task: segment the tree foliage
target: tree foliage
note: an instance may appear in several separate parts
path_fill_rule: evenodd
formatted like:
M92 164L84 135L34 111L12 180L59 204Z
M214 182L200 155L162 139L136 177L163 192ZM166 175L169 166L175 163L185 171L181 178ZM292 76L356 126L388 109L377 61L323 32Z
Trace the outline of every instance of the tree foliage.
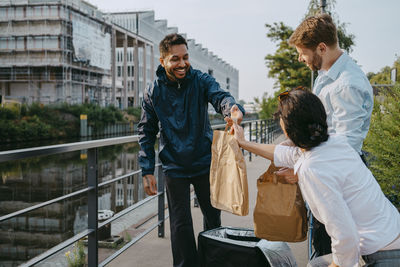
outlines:
M269 70L268 77L277 79L275 84L281 91L283 90L301 85L310 87L310 78L311 72L305 64L298 61L298 57L296 49L288 45L288 40L293 32L293 29L282 22L271 25L265 24L268 30L267 37L277 43L277 49L274 54L268 54L265 58L266 64Z
M371 72L367 74L367 76L372 84L390 84L392 83L391 78L391 72L393 68L397 69L396 81L400 81L400 58L398 58L394 63L392 67L386 66L382 68L380 72L376 73L376 74Z
M400 147L400 83L388 90L381 92L379 96L375 98L374 108L371 118L371 122L369 131L364 143L364 149L370 154L369 158L370 168L381 187L383 191L396 206L400 208L400 153L399 155Z

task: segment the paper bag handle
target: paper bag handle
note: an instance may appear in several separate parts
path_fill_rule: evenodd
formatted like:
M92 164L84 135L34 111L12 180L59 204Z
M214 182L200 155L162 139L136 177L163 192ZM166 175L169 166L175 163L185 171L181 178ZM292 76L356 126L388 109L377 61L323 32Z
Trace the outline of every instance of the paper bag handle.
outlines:
M273 161L267 171L262 174L259 178L259 181L262 182L271 182L275 184L279 183L278 182L278 178L276 174L275 175L276 167L273 165L272 167Z
M227 132L229 128L228 124L226 124L224 131L225 132Z

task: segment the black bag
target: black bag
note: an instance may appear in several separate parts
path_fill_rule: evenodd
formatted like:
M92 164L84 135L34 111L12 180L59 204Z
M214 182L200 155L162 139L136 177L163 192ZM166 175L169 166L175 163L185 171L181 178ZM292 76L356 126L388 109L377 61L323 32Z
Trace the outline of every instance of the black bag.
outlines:
M203 267L266 267L270 266L274 267L283 266L287 267L292 266L297 266L296 262L288 246L285 242L274 242L260 239L254 236L254 230L241 228L220 227L215 229L201 232L198 237L198 246L200 266Z

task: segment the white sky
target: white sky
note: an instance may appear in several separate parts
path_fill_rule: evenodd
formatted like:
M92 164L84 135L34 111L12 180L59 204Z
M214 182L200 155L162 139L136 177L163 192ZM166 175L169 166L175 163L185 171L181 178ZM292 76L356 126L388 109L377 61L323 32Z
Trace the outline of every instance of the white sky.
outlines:
M264 25L281 21L294 28L300 23L307 10L309 0L167 0L87 0L88 2L97 6L100 10L108 12L148 10L155 10L155 19L168 19L168 26L178 27L180 33L186 33L188 38L193 39L239 70L239 98L249 102L255 97L261 97L264 92L272 92L274 80L267 77L268 70L265 65L264 57L275 52L276 46L266 36L267 31ZM385 66L392 66L396 56L400 56L400 21L399 17L400 5L400 0L337 0L335 12L341 22L347 23L347 32L355 35L355 44L351 55L361 66L364 72L376 72Z

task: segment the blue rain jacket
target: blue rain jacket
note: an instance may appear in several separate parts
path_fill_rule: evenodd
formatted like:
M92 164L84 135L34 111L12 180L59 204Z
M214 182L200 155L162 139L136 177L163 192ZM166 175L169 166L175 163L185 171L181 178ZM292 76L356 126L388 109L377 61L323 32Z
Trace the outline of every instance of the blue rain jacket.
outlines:
M145 91L142 103L142 116L138 126L140 150L139 155L139 163L142 169L142 175L154 174L155 158L154 147L157 133L160 132L160 157L164 172L170 177L191 177L203 175L209 172L211 157L212 131L208 115L208 103L211 103L217 112L229 117L231 107L236 103L244 115L244 110L229 93L222 90L213 77L198 70L190 68L184 79L178 81L171 81L167 78L165 70L160 64L156 73L158 78Z

